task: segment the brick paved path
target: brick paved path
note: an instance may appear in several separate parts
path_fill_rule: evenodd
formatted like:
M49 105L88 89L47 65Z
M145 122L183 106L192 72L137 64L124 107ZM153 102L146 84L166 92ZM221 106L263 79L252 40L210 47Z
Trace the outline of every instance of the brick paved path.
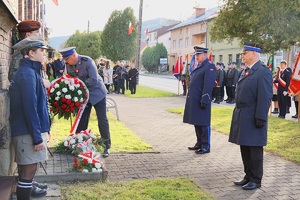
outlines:
M210 193L218 199L300 199L300 166L297 165L266 153L264 159L264 176L261 188L253 191L244 191L240 187L234 186L232 182L240 179L244 176L242 163L239 150L239 146L227 142L228 136L216 132L212 132L211 143L211 153L203 155L197 155L192 151L187 150L187 146L193 145L195 142L194 126L182 123L182 117L177 114L173 114L166 111L169 108L184 107L185 97L161 98L128 98L121 95L110 94L109 97L112 97L117 103L121 122L131 129L138 136L147 143L151 144L158 153L130 154L116 153L112 153L110 157L106 158L105 163L109 173L108 181L128 180L135 179L165 177L187 177L193 180L196 184Z

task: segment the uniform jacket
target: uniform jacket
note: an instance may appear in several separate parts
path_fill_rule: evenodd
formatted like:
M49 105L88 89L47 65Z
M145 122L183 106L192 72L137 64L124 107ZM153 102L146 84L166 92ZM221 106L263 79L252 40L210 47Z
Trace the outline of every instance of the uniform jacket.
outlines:
M229 142L231 142L239 145L252 146L265 146L267 143L267 129L268 113L270 105L271 100L273 95L272 88L273 81L272 79L272 75L269 69L262 64L261 61L257 61L247 73L243 73L237 84L235 99L236 105L233 112L231 125L229 137ZM265 121L264 127L260 128L256 128L255 123L255 118L257 118Z
M10 64L9 69L8 77L9 81L12 81L14 75L19 67L20 60L23 58L22 53L21 55L20 51L15 51L12 56L12 60Z
M131 68L128 73L129 81L133 83L136 83L137 81L137 76L139 73L137 69L135 68Z
M53 62L53 67L55 71L54 73L56 77L60 77L63 76L63 71L61 74L60 70L66 71L65 70L65 64L63 60L60 60L58 59Z
M216 66L207 59L202 62L204 63L198 65L198 66L192 73L191 79L187 96L183 118L183 122L195 125L206 126L210 126L211 116L211 106L212 94L215 83L216 75ZM200 106L201 102L207 105L206 109L201 109Z
M288 91L288 88L290 84L291 74L291 73L288 69L287 67L285 70L281 72L281 71L279 72L280 76L280 78L286 83L281 82L278 78L278 93L283 93L283 91Z
M42 66L40 62L32 61L28 59L22 59L20 62L20 66L15 74L13 79L9 88L10 102L10 112L11 136L14 137L16 136L30 134L33 140L33 144L38 144L42 142L41 133L48 132L50 129L49 113L47 103L47 99L46 90L43 84L42 79L40 75L40 71L42 70Z
M237 82L238 82L238 70L235 68L231 69L228 71L227 81L227 85L225 86L231 87L235 87Z
M66 67L68 75L69 74L77 77L85 83L89 91L89 102L93 105L97 104L98 102L102 100L106 97L107 91L105 86L103 82L103 80L97 72L97 70L96 66L94 62L90 57L81 55L78 55L78 61L76 65L75 66L67 65Z
M223 86L224 75L222 69L217 69L216 72L216 86L221 86L219 87Z

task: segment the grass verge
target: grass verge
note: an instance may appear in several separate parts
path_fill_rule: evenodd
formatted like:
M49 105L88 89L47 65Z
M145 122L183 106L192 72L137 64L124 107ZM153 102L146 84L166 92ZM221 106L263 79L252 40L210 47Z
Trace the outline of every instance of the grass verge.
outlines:
M112 114L108 112L107 114L110 128L111 139L112 143L111 150L113 152L137 152L150 151L154 151L151 145L143 141L138 137L127 127L122 123L115 118ZM66 120L62 118L58 119L56 116L54 120L51 127L51 134L50 147L56 146L57 143L61 141L65 138L70 134L71 125L70 120ZM95 135L100 135L98 128L97 118L94 109L92 109L90 121L89 123L89 127Z
M68 183L61 183L62 199L73 199L80 200L93 199L98 200L102 199L119 200L119 199L126 200L132 200L130 199L139 200L155 200L159 199L170 200L178 199L183 200L199 200L214 199L212 196L204 191L196 185L190 180L185 178L163 178L165 179L139 180L131 181L109 182L104 183L100 181L94 182L78 182L70 184Z
M158 90L151 88L145 86L137 85L136 94L130 94L130 91L127 91L125 94L126 97L133 98L150 98L167 97L174 97L179 95L173 93L164 91Z
M288 120L284 120L276 117L269 117L268 126L268 145L264 148L269 152L275 155L281 156L285 159L293 162L300 165L300 123ZM222 133L227 135L229 134L232 115L233 109L232 107L212 107L212 113L211 126L214 131ZM184 108L173 108L167 110L170 112L175 113L183 115Z

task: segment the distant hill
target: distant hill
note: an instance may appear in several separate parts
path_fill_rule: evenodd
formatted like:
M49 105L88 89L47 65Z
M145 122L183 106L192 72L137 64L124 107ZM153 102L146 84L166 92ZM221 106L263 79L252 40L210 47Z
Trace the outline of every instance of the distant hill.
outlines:
M178 23L179 21L168 19L162 18L158 18L156 19L144 21L142 23L141 34L141 40L145 42L146 38L145 30L148 28L148 31L150 31L158 29L164 26L167 26ZM63 44L67 41L70 36L61 36L57 37L50 37L49 40L49 45L56 50L57 50L61 49Z
M60 37L55 37L49 38L49 45L56 50L58 50L64 47L61 46L67 41L70 36L58 36Z

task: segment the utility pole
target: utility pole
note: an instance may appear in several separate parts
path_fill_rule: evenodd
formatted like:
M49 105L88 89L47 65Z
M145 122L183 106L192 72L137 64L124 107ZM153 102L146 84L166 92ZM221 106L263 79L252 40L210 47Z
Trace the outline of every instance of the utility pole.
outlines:
M87 33L89 33L90 29L90 21L88 20L88 21Z
M141 40L141 32L142 20L143 4L143 0L140 0L139 13L139 20L137 25L138 27L138 41L137 46L136 61L136 65L135 65L137 70L139 71L140 67L139 64L140 66L140 56ZM137 84L139 81L137 77L137 79Z

